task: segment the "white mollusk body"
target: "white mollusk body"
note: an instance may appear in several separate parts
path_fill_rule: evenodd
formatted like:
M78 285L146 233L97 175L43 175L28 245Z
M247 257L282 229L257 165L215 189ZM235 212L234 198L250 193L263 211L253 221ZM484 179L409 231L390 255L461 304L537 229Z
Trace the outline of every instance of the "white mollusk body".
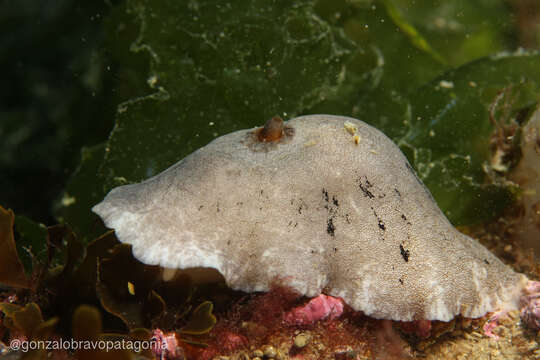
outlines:
M398 147L380 131L358 120L339 116L311 115L293 119L285 123L285 135L281 140L267 143L257 142L256 129L238 131L218 138L185 158L160 174L140 183L115 188L93 209L116 234L120 241L131 244L135 257L144 263L182 269L197 267L215 268L222 274L230 287L245 291L267 291L276 277L302 294L313 296L323 293L342 298L355 309L373 317L406 321L421 319L448 321L457 315L476 318L501 307L513 307L526 280L525 276L514 272L475 240L457 231L447 220Z

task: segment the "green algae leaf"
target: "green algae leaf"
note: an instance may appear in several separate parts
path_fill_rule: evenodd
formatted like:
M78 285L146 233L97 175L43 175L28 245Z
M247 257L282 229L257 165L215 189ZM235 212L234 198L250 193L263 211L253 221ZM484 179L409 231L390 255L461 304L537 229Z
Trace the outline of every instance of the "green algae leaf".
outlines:
M120 65L119 91L130 99L120 104L116 118L116 125L107 144L83 151L83 162L67 188L62 216L86 242L100 235L103 230L90 210L112 187L142 180L158 173L217 136L242 128L260 125L271 116L280 115L287 119L300 114L328 113L352 116L372 124L397 141L407 136L412 112L410 98L418 88L450 70L450 64L458 65L512 46L506 39L512 25L503 0L495 0L489 4L462 0L450 3L414 2L403 0L369 1L326 0L293 2L282 1L242 1L232 4L212 0L192 1L173 1L129 0L113 11L114 15L105 23L109 49ZM417 144L419 155L427 152L431 145Z
M91 147L86 147L81 150L81 163L69 180L65 190L61 201L62 207L59 213L59 220L70 225L74 232L78 234L83 242L86 243L102 234L103 228L98 226L99 220L97 216L90 211L91 206L99 202L105 194L103 188L103 180L100 179L98 170L103 160L105 153L105 144L101 144Z
M360 119L376 127L392 138L402 136L406 131L403 122L408 110L408 106L405 95L449 69L449 67L431 51L429 45L418 46L419 39L423 39L422 34L416 31L413 36L401 30L395 22L398 18L390 1L386 7L383 2L371 1L360 1L356 2L323 0L318 2L317 11L321 17L341 28L349 38L355 41L356 47L352 57L347 63L343 81L335 92L330 94L312 107L306 110L306 113L323 113L347 115ZM401 26L407 26L400 17Z
M418 172L420 177L432 192L439 205L454 224L469 224L489 219L500 213L514 198L515 189L495 172L500 168L496 155L498 150L493 141L499 128L513 123L519 127L517 119L522 111L534 107L540 99L540 53L519 51L515 53L504 53L476 61L446 73L412 93L410 97L411 114L408 120L408 133L397 141Z
M75 310L73 314L72 325L72 334L74 339L78 341L113 341L127 338L122 335L112 337L111 335L102 333L102 321L100 311L95 307L87 305L80 305ZM76 350L76 358L82 360L120 360L133 358L128 350L115 348L107 351L107 350L96 348L81 348Z
M4 324L15 334L21 335L32 341L42 341L47 340L53 331L55 326L59 320L58 318L52 318L46 321L43 320L41 310L36 303L32 302L23 306L6 303L0 303L0 310L5 316L3 320ZM41 348L37 349L31 349L19 358L27 360L47 359L47 353L45 349Z
M421 50L432 55L436 60L442 63L445 63L445 61L441 55L433 49L425 38L418 32L416 28L405 19L403 15L398 8L394 5L393 1L389 0L384 0L382 1L386 8L388 15L399 28L404 33L410 38L412 44Z
M13 211L7 210L0 206L0 283L15 287L30 288L31 284L25 273L24 267L19 258L18 253L13 234L14 219L15 217Z
M117 317L123 321L129 329L136 328L144 326L144 318L142 312L142 305L138 303L135 299L131 300L127 300L126 298L119 298L115 292L118 292L119 288L113 289L109 288L99 277L96 286L96 291L102 307L109 313ZM128 288L128 283L124 283L122 288ZM99 269L98 265L98 276L100 276Z
M77 265L82 261L84 254L84 246L77 238L74 232L67 225L56 225L48 228L48 238L50 258L50 267L53 269L60 281L64 281L66 277L70 276Z
M10 329L12 338L17 336L25 338L32 341L43 341L48 340L55 327L59 320L58 318L52 318L46 321L43 321L41 310L37 304L32 302L24 306L7 303L0 303L0 312L4 313L3 322L6 328ZM22 354L19 358L25 360L32 359L47 359L47 353L45 349L41 348L39 349L30 349Z
M38 340L47 340L58 321L58 318L52 318L46 321L44 321L41 310L37 304L32 302L24 306L7 303L0 303L0 311L4 313L5 317L4 322L8 328L22 334L29 339Z
M21 330L24 334L30 338L34 338L34 331L43 323L43 319L41 311L39 307L36 303L29 303L19 310L13 313L13 323L16 327L16 328Z
M151 293L152 289L159 281L160 269L156 266L147 266L133 258L130 245L120 244L112 248L110 258L100 259L97 268L96 291L102 305L105 310L121 319L129 329L145 327L150 321L149 316L157 316L153 311L146 313L147 309L162 311L164 306L160 308L155 302L165 303L161 298L155 299L160 295Z
M37 339L47 339L52 335L56 325L59 321L59 318L55 317L54 317L42 322L34 331L34 337Z
M102 330L102 324L101 315L98 309L92 306L86 305L81 305L74 311L72 323L72 328L73 338L76 340L97 340Z
M35 266L42 266L47 264L48 260L47 235L47 229L45 225L33 221L24 216L17 215L15 218L15 229L18 236L17 241L17 250L22 263L28 276L31 274Z
M447 63L457 66L497 52L503 51L515 46L512 38L515 34L515 21L512 17L508 2L504 0L478 1L460 0L434 2L430 1L390 0L385 0L385 3L390 3L396 8L402 16L404 21L415 29L435 51L441 55Z
M131 48L136 52L148 53L151 57L151 71L148 77L149 95L134 99L121 105L107 148L106 159L101 169L106 177L106 189L129 182L139 181L156 174L220 134L261 124L273 115L297 115L331 92L340 82L344 64L354 46L341 31L320 18L314 11L314 1L240 1L233 4L216 1L174 1L128 0L128 16L140 20L140 35Z
M129 329L148 327L173 328L191 309L191 298L195 290L191 280L187 275L178 275L166 281L162 280L162 269L157 266L144 265L134 258L132 254L131 245L119 244L115 237L113 231L90 243L87 250L87 256L75 274L74 278L78 279L77 286L79 292L84 291L88 297L93 296L94 289L101 304L106 311L122 320Z
M335 93L306 111L308 113L326 113L348 115L369 122L394 140L403 137L408 129L405 122L409 112L408 94L452 68L448 64L460 65L483 56L487 56L513 46L507 39L511 22L504 0L495 0L489 3L461 0L450 2L438 2L398 0L372 1L319 0L317 7L318 14L327 21L341 27L349 37L355 41L357 47L351 60L347 63L343 81Z
M16 311L19 311L21 308L21 306L19 305L6 302L2 302L4 303L0 303L0 311L2 311L5 315L6 317L11 319Z
M158 319L162 318L165 313L166 308L166 304L163 298L155 291L151 290L148 294L147 299L145 300L143 312L151 324L155 320L153 319Z
M120 243L116 238L113 231L110 231L89 243L86 248L86 256L73 275L73 278L77 280L78 291L81 297L89 299L95 297L96 288L97 272L98 260L107 258L111 256L110 250Z
M216 322L216 317L212 314L213 308L213 304L209 301L205 301L198 306L193 312L189 321L179 332L183 334L197 335L204 334L208 332L212 329Z

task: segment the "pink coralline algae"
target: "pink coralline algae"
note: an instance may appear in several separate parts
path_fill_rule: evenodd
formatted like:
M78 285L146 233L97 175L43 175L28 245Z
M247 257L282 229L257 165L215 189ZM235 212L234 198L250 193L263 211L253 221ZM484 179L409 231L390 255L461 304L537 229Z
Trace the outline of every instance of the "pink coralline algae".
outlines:
M154 341L154 345L152 351L156 359L163 360L185 360L185 355L183 350L180 346L175 332L163 333L163 331L159 329L155 329L153 332L152 341Z
M233 351L243 347L247 346L248 342L247 338L239 334L229 331L220 334L218 338L218 342L223 350L228 351Z
M520 316L523 323L528 327L532 329L539 330L540 328L540 281L529 281L520 299Z
M540 330L540 281L529 281L525 287L519 301L520 317L523 324L527 327L534 330ZM485 335L498 341L499 337L492 331L499 326L499 320L506 316L509 311L501 310L493 313L486 322L483 328Z
M196 358L199 360L209 360L213 359L221 353L230 353L246 347L247 347L249 343L246 337L237 333L230 331L225 331L218 334L217 338L215 343L202 351L202 353Z
M310 300L307 304L297 307L283 315L283 323L287 325L310 325L320 320L327 319L331 320L341 316L344 310L344 301L340 298L333 297L321 294Z
M499 336L493 332L500 324L499 325L499 320L503 318L507 315L508 311L502 310L501 311L497 311L492 314L488 319L484 325L483 328L484 334L489 337L495 340L499 340Z

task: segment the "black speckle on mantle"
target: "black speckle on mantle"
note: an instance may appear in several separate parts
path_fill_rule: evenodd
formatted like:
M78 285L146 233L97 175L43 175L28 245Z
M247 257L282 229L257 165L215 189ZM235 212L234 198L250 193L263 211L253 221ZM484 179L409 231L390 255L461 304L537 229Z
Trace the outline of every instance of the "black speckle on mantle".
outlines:
M400 244L399 247L400 247L400 251L401 255L405 261L406 262L408 262L410 254L409 250L405 250L402 244Z

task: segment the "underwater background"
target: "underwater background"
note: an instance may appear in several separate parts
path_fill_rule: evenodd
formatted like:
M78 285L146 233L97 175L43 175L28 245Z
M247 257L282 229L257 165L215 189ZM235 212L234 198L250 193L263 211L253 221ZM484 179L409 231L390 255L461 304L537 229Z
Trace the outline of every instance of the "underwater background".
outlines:
M90 209L111 187L154 175L216 137L237 129L260 125L271 116L279 115L287 119L301 114L326 113L353 116L376 126L398 143L454 224L469 224L492 218L511 202L516 189L503 185L498 172L486 169L497 150L492 140L494 129L527 121L538 100L538 49L539 37L538 4L533 1L359 1L245 1L230 3L217 1L108 1L82 2L59 0L47 3L25 0L18 3L3 1L0 22L4 27L1 59L4 71L1 101L1 181L0 203L14 209L16 213L50 225L60 218L88 232ZM510 167L517 161L516 155L505 149Z

